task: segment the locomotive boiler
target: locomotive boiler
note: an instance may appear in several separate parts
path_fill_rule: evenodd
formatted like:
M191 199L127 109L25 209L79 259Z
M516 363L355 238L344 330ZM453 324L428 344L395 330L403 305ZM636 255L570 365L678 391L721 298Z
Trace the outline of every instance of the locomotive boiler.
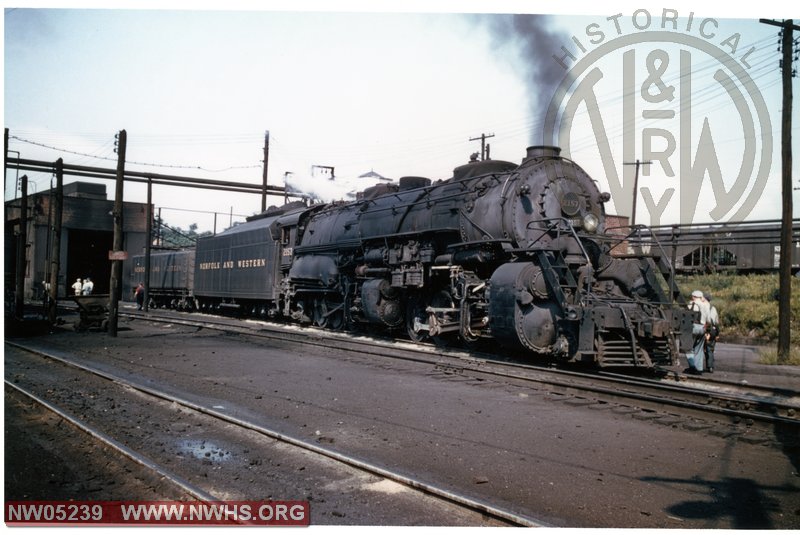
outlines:
M688 348L692 316L678 303L673 305L658 281L667 266L643 255L623 259L610 256L608 240L604 236L605 215L603 204L611 198L598 190L594 182L576 163L560 156L558 147L530 147L521 164L502 161L475 161L455 169L453 177L435 184L421 177L402 177L397 187L380 185L366 191L356 202L319 208L303 222L286 277L282 279L283 314L322 325L374 324L393 329L404 328L413 340L457 338L469 342L491 338L505 345L575 361L590 361L602 366L649 366L673 364L681 345Z
M503 346L566 361L587 362L601 367L673 365L681 347L690 347L692 316L673 285L673 300L668 294L673 274L665 255L645 254L637 247L622 257L610 255L618 239L606 234L604 203L610 199L578 164L561 156L558 147L531 146L520 164L500 160L474 161L456 168L451 178L434 182L424 177L402 177L397 184L381 184L365 190L356 201L308 206L298 202L272 209L214 237L200 239L196 248L194 302L199 309L215 312L228 307L256 316L282 317L327 328L378 327L396 332L404 330L412 340L458 341L472 343L487 339Z

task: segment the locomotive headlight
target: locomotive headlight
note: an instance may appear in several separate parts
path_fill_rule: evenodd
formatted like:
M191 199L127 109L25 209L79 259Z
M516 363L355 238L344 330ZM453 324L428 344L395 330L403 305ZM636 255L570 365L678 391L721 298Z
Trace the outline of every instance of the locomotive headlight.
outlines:
M594 233L597 229L599 225L599 219L593 213L587 213L583 218L583 227L587 232Z

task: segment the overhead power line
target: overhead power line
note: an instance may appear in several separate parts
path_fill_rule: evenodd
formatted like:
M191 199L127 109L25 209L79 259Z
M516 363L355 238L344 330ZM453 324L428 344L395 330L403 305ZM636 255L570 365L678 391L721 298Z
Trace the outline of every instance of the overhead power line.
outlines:
M262 166L257 164L252 165L232 166L226 168L216 169L210 169L199 166L183 165L165 164L131 161L127 161L126 164L153 167L179 169L187 169L200 170L208 172L222 172L232 170L255 168L259 168ZM116 161L116 158L107 157L94 155L82 152L65 149L30 140L14 136L9 136L9 138L25 143L65 153L101 160Z

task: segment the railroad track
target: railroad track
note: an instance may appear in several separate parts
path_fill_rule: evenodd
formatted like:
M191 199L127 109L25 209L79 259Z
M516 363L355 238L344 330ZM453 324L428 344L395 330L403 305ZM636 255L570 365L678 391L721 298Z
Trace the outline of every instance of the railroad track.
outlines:
M405 341L389 340L360 335L253 320L243 321L229 318L192 314L190 320L185 313L159 313L123 312L130 319L176 324L328 348L333 344L341 351L374 359L398 359L430 365L442 373L503 382L597 403L611 403L636 408L648 413L679 417L697 427L695 420L711 420L743 430L757 429L781 435L782 443L787 438L800 437L800 393L688 376L666 372L660 377L639 377L606 372L580 372L498 359L493 355L440 348L432 345L422 346Z
M413 491L494 520L497 525L536 527L548 526L543 522L517 512L506 510L480 500L424 481L333 450L324 446L296 438L269 427L227 414L214 407L195 402L154 387L145 385L78 362L68 357L6 341L7 345L48 360L57 362L69 368L102 380L129 392L135 392L137 396L161 402L165 401L197 415L215 420L228 426L234 426L246 432L252 432L314 455L320 456L353 470L388 480L407 487ZM172 472L156 461L149 458L108 435L74 415L45 400L34 393L6 379L6 385L53 412L94 437L145 467L170 480L190 494L204 501L220 501L217 497Z
M86 434L93 440L99 442L138 464L144 469L167 481L187 494L199 500L209 502L219 501L220 499L176 474L167 468L138 451L125 445L104 432L97 427L73 415L54 404L47 401L29 390L5 379L5 386L20 394L26 399L60 418Z

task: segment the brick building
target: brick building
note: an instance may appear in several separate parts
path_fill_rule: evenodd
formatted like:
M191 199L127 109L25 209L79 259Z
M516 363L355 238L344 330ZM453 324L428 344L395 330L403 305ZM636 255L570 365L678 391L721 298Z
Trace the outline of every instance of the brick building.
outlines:
M64 185L58 296L63 298L72 294L71 285L78 278L90 277L94 283L94 294L109 294L111 266L108 256L113 244L113 200L108 200L105 185L83 182L74 182ZM55 218L50 204L54 201L55 191L45 190L28 196L28 215L25 262L25 283L24 300L31 301L42 299L43 281L48 280L51 267L50 258L53 238L51 229ZM14 291L21 199L17 199L5 202L5 281L6 293ZM146 203L124 202L123 207L123 249L134 255L143 250L146 244ZM123 288L122 299L130 299L130 288ZM123 262L123 274L129 272L130 259Z

